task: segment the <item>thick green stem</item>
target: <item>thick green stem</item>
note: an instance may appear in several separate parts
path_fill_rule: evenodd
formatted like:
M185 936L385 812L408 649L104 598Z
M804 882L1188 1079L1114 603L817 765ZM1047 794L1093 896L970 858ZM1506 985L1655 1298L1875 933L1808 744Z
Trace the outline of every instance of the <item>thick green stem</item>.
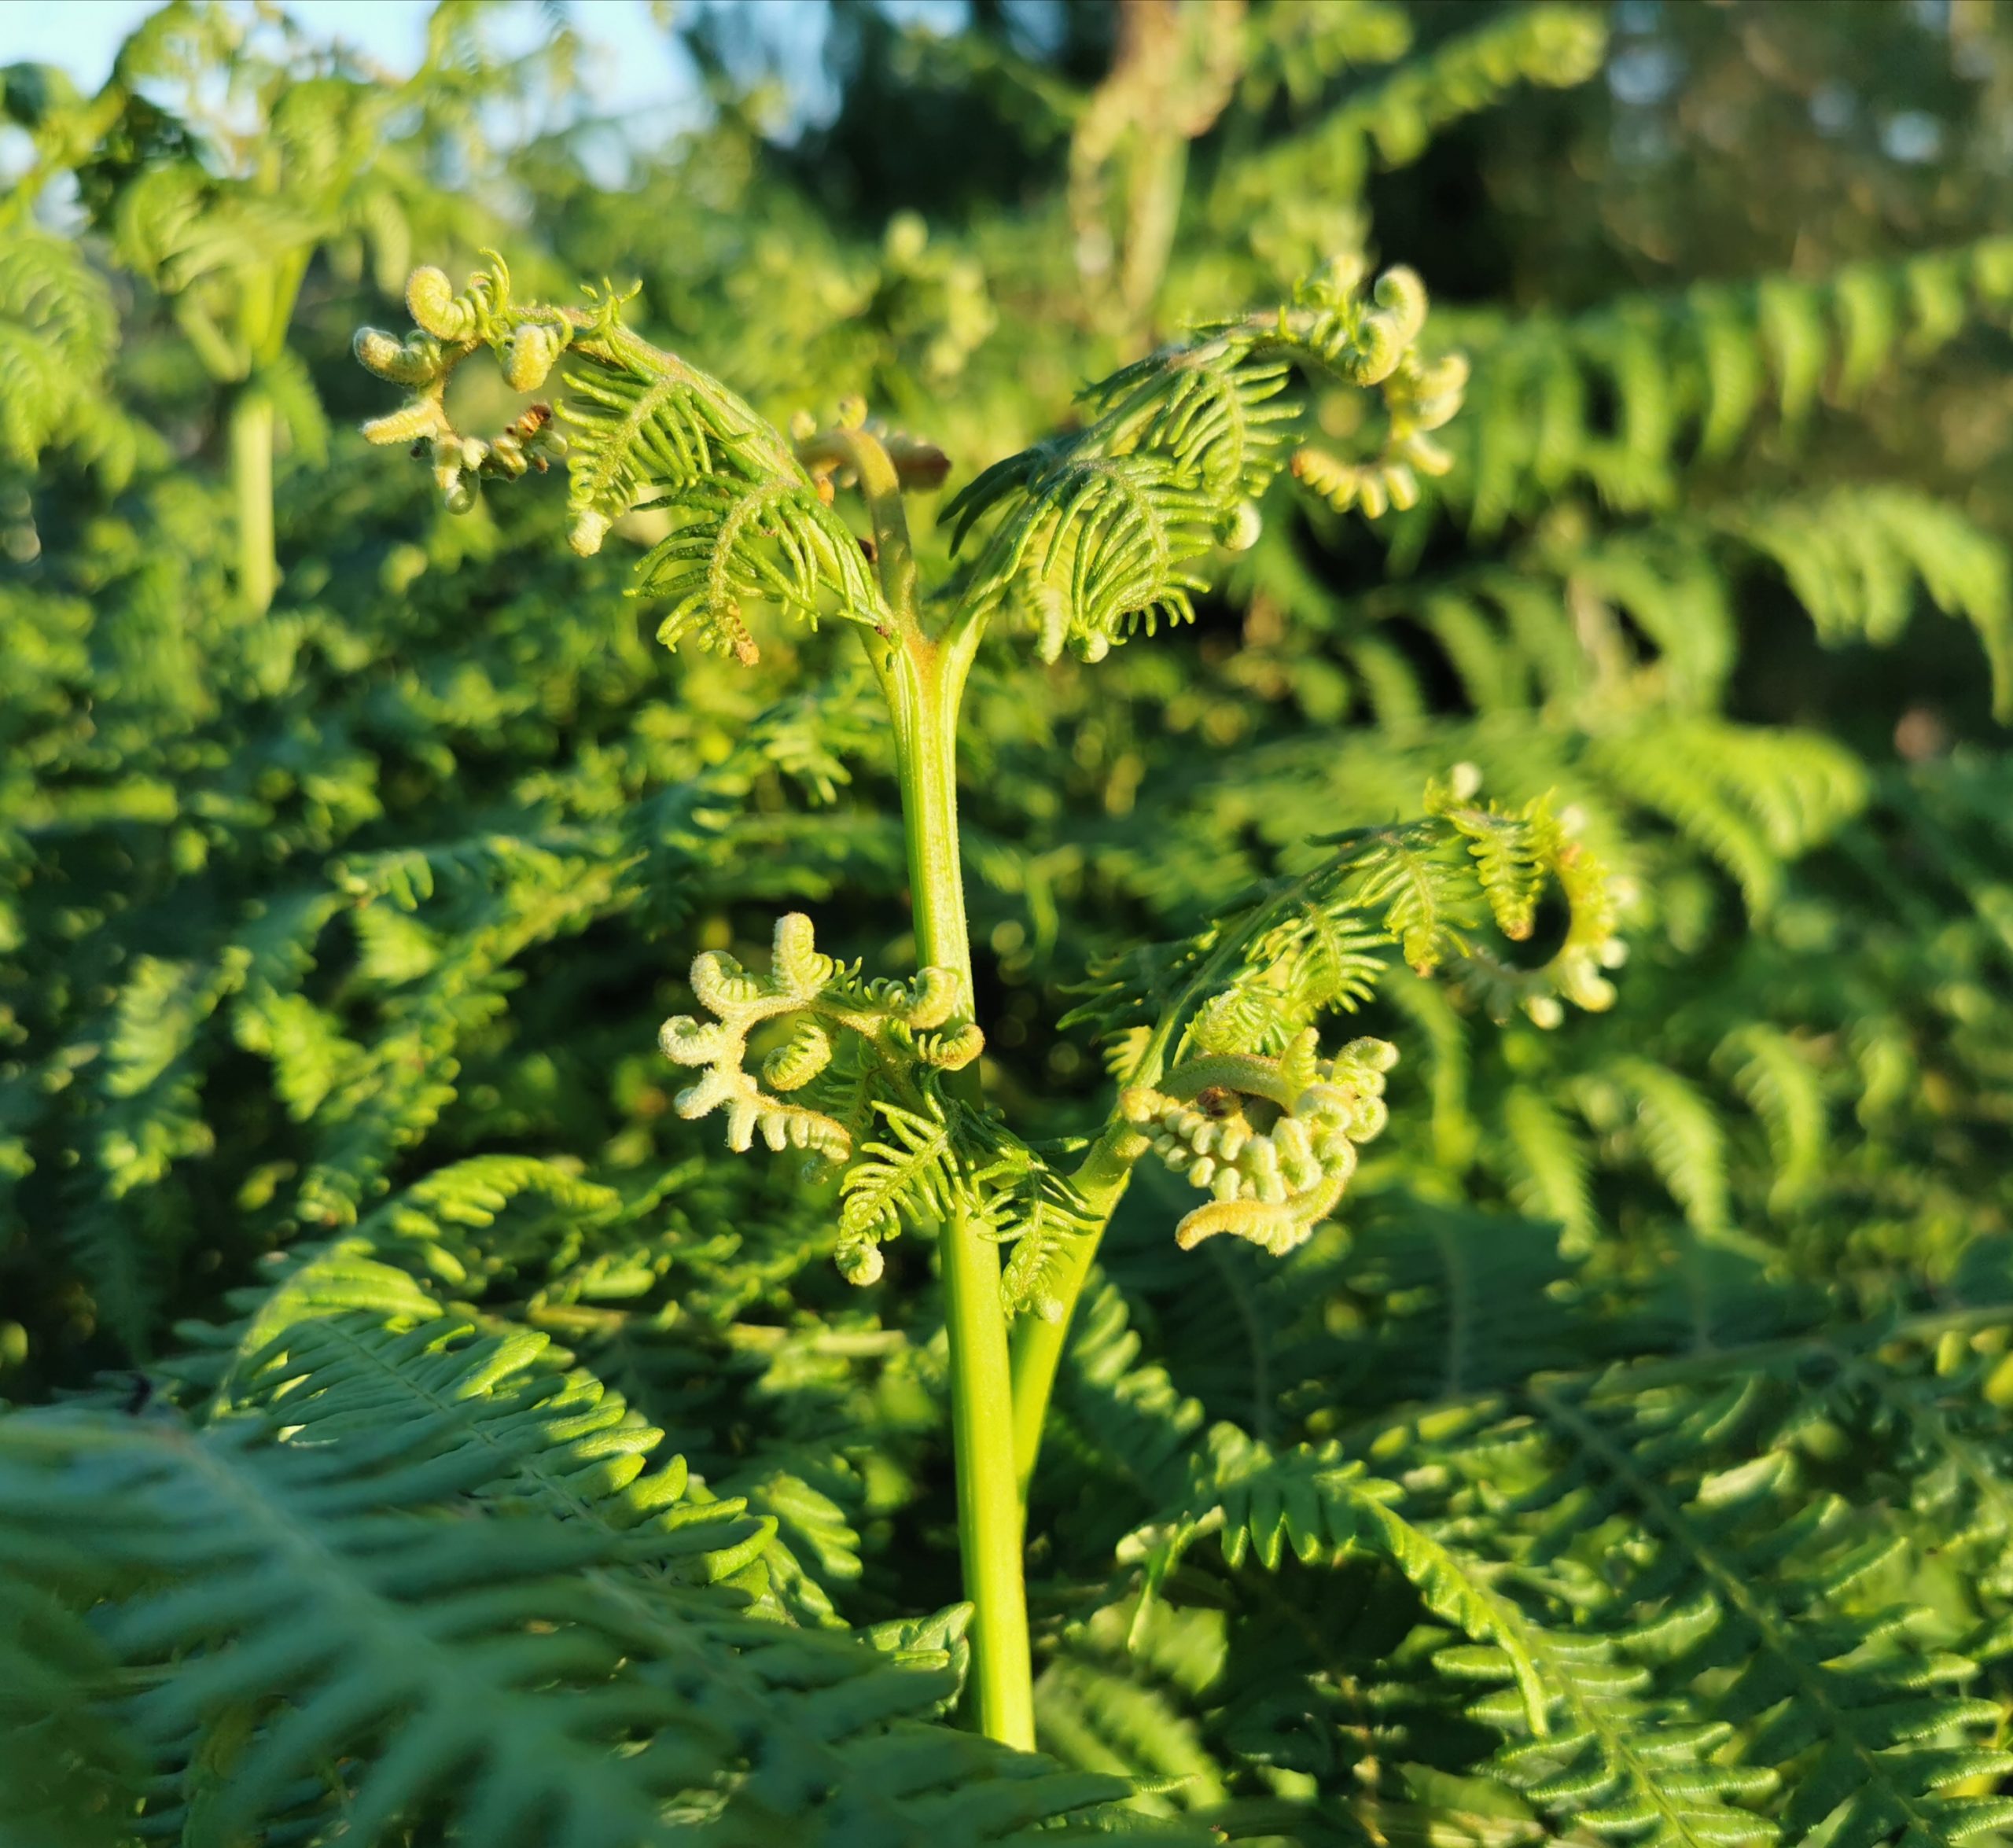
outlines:
M1147 1142L1132 1125L1114 1117L1071 1178L1091 1228L1072 1243L1060 1274L1050 1279L1060 1312L1053 1320L1026 1316L1016 1324L1011 1344L1016 1480L1024 1507L1032 1480L1055 1377L1077 1302L1102 1235ZM1194 975L1175 1003L1165 1010L1139 1055L1134 1083L1164 1082L1167 1060L1179 1049L1183 1025L1199 1001L1220 980L1232 947L1221 944ZM1213 1075L1207 1063L1189 1066L1176 1077L1205 1082Z
M978 1724L988 1736L1025 1749L1034 1745L1032 1676L1022 1556L1023 1520L1016 1478L1012 1390L997 1246L962 1217L944 1226L940 1245L948 1338L961 1555L966 1594L974 1606L972 1673ZM973 989L957 833L955 726L964 664L950 648L911 633L896 647L890 672L919 966L945 968L957 975L969 1011Z
M1017 1493L1024 1507L1036 1462L1054 1379L1078 1301L1105 1227L1121 1198L1132 1172L1138 1137L1129 1125L1117 1124L1099 1138L1071 1179L1095 1229L1070 1242L1060 1272L1049 1279L1062 1312L1054 1320L1026 1314L1016 1321L1011 1342L1014 1449Z
M1022 1553L1024 1520L1016 1482L1011 1379L997 1246L962 1215L944 1225L940 1245L949 1356L961 1560L966 1595L973 1605L972 1684L977 1725L988 1736L1026 1750L1035 1744L1031 1661ZM955 734L959 705L978 637L973 626L938 639L924 634L916 604L914 566L894 471L880 444L862 432L841 433L848 460L858 469L874 527L882 587L897 633L868 645L894 720L918 966L945 969L958 978L964 1012L971 1013L974 996L958 831ZM977 1069L969 1067L949 1081L976 1097Z
M236 394L231 409L230 427L230 455L239 547L239 580L241 592L256 612L269 609L277 587L278 572L274 548L273 501L273 468L275 425L274 408L270 398L256 386L248 385Z
M1031 1661L1022 1556L1023 1520L1016 1482L1010 1368L997 1247L964 1220L946 1225L941 1238L941 1265L949 1341L961 1557L966 1595L975 1607L972 1672L977 1722L987 1736L1026 1750L1035 1745Z

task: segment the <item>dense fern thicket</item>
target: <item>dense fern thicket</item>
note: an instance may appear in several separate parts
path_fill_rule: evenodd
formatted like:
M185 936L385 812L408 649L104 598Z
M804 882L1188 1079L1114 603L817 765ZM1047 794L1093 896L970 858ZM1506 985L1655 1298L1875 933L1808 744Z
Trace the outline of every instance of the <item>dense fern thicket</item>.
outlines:
M565 15L524 54L520 20L447 0L418 74L396 82L271 20L175 0L129 40L101 92L18 64L0 81L0 1845L1035 1842L1110 1833L1269 1843L1949 1843L2013 1831L2013 17L1993 3L1197 0L970 7L920 27L866 5L681 12L709 120L668 145L597 122ZM1060 1354L1026 1514L1038 1755L972 1729L938 1224L973 1211L999 1239L1017 1346ZM855 431L903 473L922 580L983 618L961 736L970 1019L916 971L897 753L875 687L889 561L862 548ZM786 101L793 31L819 37L834 107L809 121ZM1290 1118L1323 1152L1268 1192L1257 1161ZM1101 1241L1085 1215L1116 1149L1142 1159Z

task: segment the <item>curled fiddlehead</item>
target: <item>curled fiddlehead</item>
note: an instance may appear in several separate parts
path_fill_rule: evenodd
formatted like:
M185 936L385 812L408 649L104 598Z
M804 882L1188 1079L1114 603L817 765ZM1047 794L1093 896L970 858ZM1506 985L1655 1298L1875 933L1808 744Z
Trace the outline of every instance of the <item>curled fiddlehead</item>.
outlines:
M1438 974L1500 1019L1519 1011L1540 1028L1559 1025L1566 1003L1599 1011L1615 998L1607 974L1624 959L1616 930L1619 882L1542 800L1509 808L1478 800L1477 778L1467 768L1426 791L1425 816L1408 823L1356 830L1328 841L1334 856L1307 875L1278 883L1184 943L1136 948L1097 973L1087 1000L1069 1019L1099 1028L1122 1089L1105 1146L1121 1164L1153 1150L1213 1198L1183 1218L1176 1237L1185 1249L1224 1231L1283 1253L1334 1213L1357 1161L1356 1150L1385 1126L1384 1077L1399 1055L1386 1041L1358 1038L1330 1060L1319 1058L1317 1022L1324 1014L1359 1011L1403 963L1420 975ZM1547 894L1562 901L1565 925L1549 955L1527 964L1516 959L1513 946L1531 941Z
M1319 1058L1317 1030L1309 1027L1281 1058L1247 1054L1205 1054L1176 1066L1156 1086L1128 1086L1120 1094L1120 1114L1149 1139L1154 1152L1213 1198L1183 1217L1176 1230L1176 1243L1185 1250L1219 1233L1242 1237L1279 1256L1297 1246L1334 1213L1356 1166L1356 1146L1373 1139L1385 1126L1384 1075L1397 1061L1397 1049L1385 1040L1359 1037L1330 1059Z
M353 350L366 368L410 392L401 407L364 425L364 435L377 444L408 444L429 463L450 510L468 511L486 480L513 479L563 458L569 475L570 543L582 554L597 553L615 522L641 509L661 513L671 523L640 565L636 593L669 599L659 638L672 645L689 635L751 663L759 653L743 617L745 602L771 602L812 624L827 614L884 629L888 616L857 539L831 506L831 490L800 462L786 438L719 381L639 338L623 323L624 296L590 289L586 309L514 302L507 267L491 252L491 264L458 292L438 268L415 270L406 293L417 331L403 338L369 327L357 333ZM487 438L455 430L447 411L446 390L455 368L484 348L492 353L513 391L538 391L560 371L557 409L537 404L510 429Z
M1081 429L1040 443L978 475L945 509L959 545L981 520L997 517L962 585L966 606L981 613L1011 609L1035 629L1045 660L1065 649L1094 661L1135 631L1191 620L1204 560L1213 548L1248 549L1260 533L1260 498L1281 469L1300 409L1283 396L1296 366L1333 385L1381 393L1389 427L1375 456L1350 463L1302 447L1291 455L1292 473L1329 503L1376 514L1418 499L1418 475L1444 473L1448 458L1428 436L1458 410L1467 370L1457 356L1428 365L1417 348L1427 301L1415 273L1394 268L1365 293L1360 266L1338 260L1308 279L1278 312L1205 326L1084 392L1089 418Z
M984 1048L983 1033L959 1008L959 982L948 970L925 967L912 980L863 979L859 969L817 952L809 918L790 913L776 924L770 972L757 975L721 952L705 952L694 961L690 983L711 1019L679 1015L664 1022L659 1042L666 1057L699 1074L674 1100L679 1114L691 1120L723 1110L729 1148L745 1152L759 1134L772 1150L799 1147L841 1169L837 1261L851 1282L873 1283L883 1272L880 1244L907 1225L965 1217L1000 1239L1052 1239L1069 1228L1068 1187L1035 1153L1006 1132L994 1114L948 1092L941 1077L971 1065ZM755 1071L748 1069L751 1035L782 1029ZM1039 1281L1025 1264L1008 1290L1039 1299Z
M948 970L925 968L911 982L860 981L856 970L815 951L811 920L794 912L778 920L771 974L755 976L723 952L702 952L691 966L690 985L713 1021L678 1015L664 1023L659 1043L666 1056L681 1066L703 1068L703 1075L675 1099L679 1114L692 1119L726 1108L728 1147L745 1151L758 1128L772 1150L794 1145L843 1162L852 1154L852 1134L842 1122L766 1093L744 1066L750 1032L771 1021L799 1014L792 1037L764 1058L761 1073L775 1092L800 1091L830 1068L834 1051L829 1026L847 1030L890 1061L940 1069L959 1069L978 1055L984 1037L969 1020L951 1021L959 985Z

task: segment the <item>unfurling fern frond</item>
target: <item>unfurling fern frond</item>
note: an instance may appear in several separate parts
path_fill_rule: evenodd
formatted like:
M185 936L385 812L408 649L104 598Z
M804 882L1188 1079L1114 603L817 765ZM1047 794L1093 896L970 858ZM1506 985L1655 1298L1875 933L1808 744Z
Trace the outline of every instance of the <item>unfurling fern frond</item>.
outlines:
M677 1097L679 1114L695 1118L726 1108L729 1147L746 1150L757 1128L774 1150L792 1143L842 1163L851 1156L856 1127L765 1092L744 1066L749 1033L769 1021L797 1014L821 1017L851 1033L891 1064L956 1069L977 1056L983 1039L967 1021L951 1024L958 994L957 981L944 970L924 970L911 984L869 983L815 948L810 919L793 913L777 922L771 974L765 979L749 975L723 952L705 952L693 964L691 985L714 1023L679 1015L665 1023L660 1039L664 1054L679 1065L705 1068L704 1076ZM799 1039L764 1069L772 1085L793 1091L823 1072L829 1055L816 1055Z
M1215 1198L1181 1219L1176 1241L1184 1250L1226 1231L1283 1255L1332 1215L1357 1164L1356 1148L1385 1126L1384 1077L1399 1054L1383 1040L1358 1039L1328 1062L1318 1058L1318 1016L1361 1007L1390 973L1393 947L1422 976L1442 968L1501 1019L1518 1007L1538 1026L1558 1025L1566 1002L1599 1011L1615 999L1606 971L1620 964L1615 882L1540 801L1511 810L1474 802L1476 775L1465 765L1452 785L1429 789L1424 820L1336 837L1332 860L1227 916L1184 944L1135 951L1099 973L1091 999L1071 1014L1121 1044L1119 1109L1106 1135L1110 1158L1128 1162L1151 1150ZM1547 959L1519 964L1511 950L1532 935L1540 896L1555 890L1565 902L1566 926ZM1509 948L1489 948L1476 934L1484 915L1492 917ZM1583 1203L1572 1217L1583 1235L1588 1215Z
M1093 661L1136 629L1190 620L1202 562L1213 547L1247 550L1260 530L1257 499L1278 471L1295 407L1279 401L1295 364L1358 388L1380 388L1390 412L1390 433L1374 469L1400 482L1409 468L1441 466L1425 433L1454 414L1463 377L1456 362L1422 373L1415 352L1426 308L1423 287L1411 271L1389 271L1366 295L1358 267L1339 263L1311 278L1276 315L1212 325L1127 368L1083 394L1094 417L1080 432L1051 438L984 470L946 507L955 547L982 518L999 517L962 585L964 603L980 613L1011 609L1034 628L1043 659L1054 660L1065 646ZM1295 459L1295 473L1334 498L1320 465Z
M1356 1146L1375 1138L1386 1121L1383 1074L1397 1059L1397 1050L1384 1041L1360 1038L1328 1061L1317 1058L1317 1033L1311 1028L1281 1058L1205 1051L1168 1073L1158 1088L1128 1086L1120 1098L1121 1115L1150 1137L1154 1151L1213 1201L1186 1214L1176 1229L1176 1243L1184 1250L1223 1232L1245 1239L1279 1256L1305 1242L1337 1206L1356 1165Z
M589 311L513 304L508 271L498 258L458 295L442 271L422 267L408 282L407 302L420 331L404 340L369 327L357 333L354 352L367 370L413 390L405 406L364 426L372 442L411 444L427 458L451 510L467 510L484 479L513 479L564 457L569 472L572 547L584 554L598 551L613 524L642 507L662 511L675 522L640 566L638 594L674 598L660 635L671 644L690 632L749 663L757 653L742 620L742 600L767 600L814 622L822 613L885 629L888 614L858 543L784 437L719 381L641 340L622 324L623 297L591 292ZM563 436L545 404L492 439L455 431L445 410L447 379L480 347L495 353L514 390L537 390L564 355L567 363L559 410Z
M758 1131L771 1148L802 1147L843 1168L836 1260L849 1282L869 1286L883 1275L881 1244L907 1225L937 1225L957 1217L997 1239L1032 1241L1003 1284L1010 1311L1046 1302L1043 1276L1080 1224L1070 1184L987 1111L944 1089L940 1076L965 1069L980 1055L984 1037L959 1007L959 982L944 969L924 968L912 981L873 981L815 950L810 920L794 913L778 921L770 974L754 977L722 952L705 952L693 963L692 986L713 1020L676 1017L664 1024L660 1046L674 1062L704 1070L675 1100L679 1114L693 1119L724 1109L729 1147L745 1151ZM745 1069L749 1036L771 1022L791 1022L790 1036L767 1056L758 1078Z
M1148 1034L1127 1062L1127 1075L1144 1084L1187 1049L1281 1054L1325 1011L1356 1011L1374 992L1390 964L1377 953L1393 946L1422 974L1444 967L1500 1016L1519 1008L1541 1026L1557 1024L1566 1002L1594 1011L1611 1006L1614 992L1606 974L1625 959L1617 932L1617 883L1592 852L1538 801L1511 811L1474 802L1474 779L1464 774L1453 786L1430 790L1426 819L1330 837L1332 857L1301 878L1282 882L1187 943L1135 949L1101 970L1071 1021L1091 1022L1108 1036L1142 1026ZM1478 920L1492 913L1512 944L1528 934L1538 892L1555 892L1567 907L1566 930L1544 961L1525 966L1474 938Z
M484 1840L570 1848L627 1848L685 1839L677 1813L704 1807L727 1839L849 1839L1022 1842L1041 1821L1124 1793L1118 1780L1065 1773L957 1734L914 1730L944 1696L948 1676L838 1636L791 1630L742 1616L722 1594L637 1586L586 1569L633 1549L637 1536L532 1509L495 1515L470 1495L537 1441L531 1428L502 1421L505 1442L466 1441L458 1412L393 1425L367 1423L368 1383L351 1376L330 1384L349 1403L317 1441L278 1441L289 1394L267 1419L236 1417L198 1432L110 1415L13 1415L0 1425L0 1538L16 1581L90 1612L123 1681L108 1717L158 1772L145 1812L164 1828L235 1834L300 1824L378 1842L414 1816L444 1814ZM56 1672L82 1680L94 1672L83 1650L64 1648ZM533 1448L523 1474L547 1507L561 1485L539 1485Z

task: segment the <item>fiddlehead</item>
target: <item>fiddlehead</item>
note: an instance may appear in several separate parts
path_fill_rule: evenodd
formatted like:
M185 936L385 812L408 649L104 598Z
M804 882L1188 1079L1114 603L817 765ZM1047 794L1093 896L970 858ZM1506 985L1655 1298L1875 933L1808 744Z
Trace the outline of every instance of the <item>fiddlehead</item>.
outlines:
M1213 1199L1186 1214L1176 1229L1176 1243L1185 1250L1220 1232L1246 1239L1278 1256L1304 1242L1336 1209L1356 1165L1356 1146L1376 1136L1389 1117L1382 1098L1385 1073L1397 1062L1397 1049L1384 1040L1359 1037L1330 1060L1319 1059L1317 1032L1310 1027L1283 1058L1249 1055L1205 1055L1176 1068L1157 1087L1129 1086L1120 1095L1120 1114L1150 1136L1153 1150Z
M745 1151L758 1128L774 1150L793 1144L841 1162L852 1154L852 1132L838 1120L783 1101L764 1091L743 1066L749 1033L769 1022L799 1014L793 1036L766 1058L761 1072L775 1091L798 1091L824 1073L833 1061L828 1023L848 1031L888 1062L950 1070L969 1064L983 1047L983 1036L969 1020L951 1024L958 985L945 970L923 969L912 982L860 981L858 971L815 951L810 919L792 913L778 920L775 933L771 972L765 977L753 975L723 952L704 952L692 964L691 985L712 1022L682 1015L665 1022L659 1042L666 1056L682 1066L704 1068L704 1076L677 1097L679 1114L693 1119L726 1107L729 1147Z
M786 440L719 381L643 341L622 324L623 296L590 289L586 310L514 303L507 268L494 256L460 293L440 270L422 267L409 280L406 299L418 331L403 339L370 327L358 331L353 350L368 370L411 392L403 407L364 425L366 437L379 444L409 444L429 464L450 510L468 511L485 480L513 480L563 458L569 476L570 543L582 554L597 553L613 524L639 508L661 512L672 524L639 565L636 594L672 599L658 635L670 646L690 635L751 664L760 652L744 621L743 603L768 601L813 624L826 613L885 629L886 609L857 540L830 505L830 494L797 458ZM513 391L539 390L565 357L557 410L538 404L509 429L488 439L456 430L447 414L445 394L454 370L480 348L491 352Z
M1065 648L1094 661L1136 630L1192 620L1191 595L1206 583L1202 568L1212 549L1248 550L1260 532L1260 498L1282 468L1289 431L1301 414L1283 398L1294 366L1350 388L1381 392L1389 429L1373 457L1351 463L1303 447L1291 456L1292 473L1330 503L1375 514L1417 497L1417 474L1444 472L1446 457L1427 435L1455 414L1467 374L1457 356L1427 366L1417 353L1427 304L1422 284L1409 269L1389 271L1366 296L1360 267L1338 260L1307 281L1278 313L1209 325L1117 373L1082 394L1091 419L1079 432L1051 438L984 471L945 508L958 545L982 518L999 516L962 585L965 606L982 614L1005 608L1020 614L1037 634L1042 657L1053 660Z
M1332 860L1300 879L1283 882L1184 944L1137 948L1098 974L1089 999L1069 1018L1101 1029L1123 1088L1105 1144L1113 1160L1128 1163L1150 1149L1214 1198L1182 1219L1176 1239L1185 1249L1225 1231L1283 1253L1332 1215L1356 1167L1356 1150L1385 1126L1384 1078L1399 1055L1386 1041L1358 1038L1330 1060L1319 1058L1317 1020L1327 1012L1357 1011L1376 993L1400 957L1419 975L1440 972L1500 1018L1520 1011L1541 1028L1558 1025L1566 1003L1599 1011L1615 998L1606 973L1624 959L1616 930L1619 885L1542 801L1511 809L1476 801L1474 775L1465 769L1451 784L1430 786L1422 819L1337 837ZM1509 947L1533 938L1540 900L1551 892L1563 903L1566 922L1548 956L1531 965L1515 960ZM1505 944L1493 947L1478 934L1487 916Z
M996 1239L1032 1239L1028 1260L1009 1270L1008 1301L1040 1300L1037 1255L1046 1242L1073 1229L1068 1184L982 1107L949 1092L941 1077L971 1066L984 1046L981 1031L959 1011L959 983L945 970L926 967L911 981L874 980L815 949L810 919L793 913L778 921L770 973L757 976L721 952L703 952L693 963L691 985L711 1020L679 1015L665 1022L659 1042L666 1057L700 1073L675 1099L678 1114L690 1120L724 1110L729 1148L745 1152L758 1133L773 1150L797 1147L842 1169L836 1259L849 1282L870 1285L883 1274L881 1244L908 1225L966 1217ZM787 1026L753 1073L746 1068L751 1035Z

